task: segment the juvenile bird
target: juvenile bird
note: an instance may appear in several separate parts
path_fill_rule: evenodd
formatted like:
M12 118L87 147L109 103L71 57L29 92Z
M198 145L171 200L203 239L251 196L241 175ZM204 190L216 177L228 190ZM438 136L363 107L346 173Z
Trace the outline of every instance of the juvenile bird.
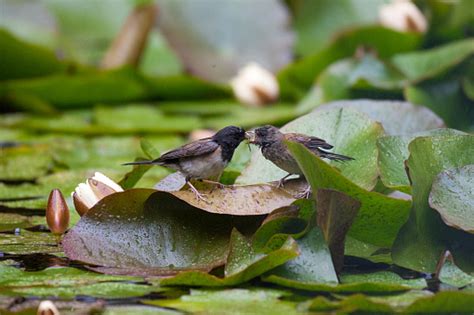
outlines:
M290 141L297 142L302 144L316 155L323 158L339 161L345 161L354 160L353 158L339 154L325 151L333 148L333 146L322 139L316 137L295 133L281 133L277 127L267 125L256 129L252 132L248 132L247 135L249 142L259 146L264 157L273 163L281 169L289 173L279 181L278 186L282 187L286 178L294 174L304 175L298 164L289 151L284 141ZM302 194L306 196L311 192L307 190Z
M184 145L178 148L165 153L155 160L149 161L141 161L126 163L123 165L141 165L145 164L158 165L170 168L180 172L185 176L186 182L198 199L206 200L191 183L191 179L205 180L214 179L218 179L229 162L231 160L235 150L238 146L245 138L245 130L235 126L227 126L217 132L214 136L198 140Z

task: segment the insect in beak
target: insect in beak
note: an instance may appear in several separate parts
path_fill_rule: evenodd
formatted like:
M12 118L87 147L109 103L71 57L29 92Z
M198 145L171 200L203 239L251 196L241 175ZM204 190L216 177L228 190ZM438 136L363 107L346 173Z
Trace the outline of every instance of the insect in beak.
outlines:
M248 143L254 143L255 141L255 132L253 131L247 131L245 134L246 139L250 142Z

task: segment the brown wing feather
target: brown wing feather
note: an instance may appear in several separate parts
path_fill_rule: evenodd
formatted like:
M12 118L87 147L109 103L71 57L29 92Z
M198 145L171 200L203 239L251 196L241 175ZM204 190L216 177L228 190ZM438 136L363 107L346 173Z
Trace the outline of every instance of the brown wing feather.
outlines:
M287 139L288 140L301 143L302 144L308 148L308 149L313 150L322 148L323 149L332 149L333 147L332 145L328 143L323 139L311 136L295 133L289 133L285 135Z
M213 138L205 138L200 140L189 143L178 148L165 153L157 159L152 162L156 162L154 163L170 162L173 160L184 158L194 157L211 153L215 151L219 146L216 142L211 139Z

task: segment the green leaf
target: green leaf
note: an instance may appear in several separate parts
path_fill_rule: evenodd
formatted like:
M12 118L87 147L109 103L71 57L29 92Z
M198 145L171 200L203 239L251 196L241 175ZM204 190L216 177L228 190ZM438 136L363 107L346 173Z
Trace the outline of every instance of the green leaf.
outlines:
M185 295L177 299L167 300L144 300L143 302L147 304L156 305L180 310L193 313L226 314L250 314L273 315L285 315L302 314L297 309L297 304L294 302L283 300L284 292L271 289L232 289L216 291L192 289L189 295Z
M339 33L335 39L328 45L319 51L304 58L290 65L279 72L278 76L281 92L282 99L300 99L310 87L321 72L330 64L342 58L346 58L352 56L358 47L363 46L370 47L376 50L381 58L385 58L397 53L410 51L418 47L421 38L419 34L411 33L401 33L378 26L369 26L349 30Z
M332 260L336 269L338 272L342 269L344 262L344 251L345 237L355 218L361 205L359 201L352 198L338 191L325 189L317 189L316 199L318 205L317 222L322 231L331 253Z
M45 1L49 11L55 19L57 29L56 36L60 38L60 48L69 58L73 58L89 64L98 64L112 41L119 31L127 16L133 8L132 2L127 0L91 0L86 3L80 2L66 2L54 0Z
M32 254L51 253L58 253L63 251L57 243L57 239L52 233L32 232L25 230L21 230L19 233L9 234L0 233L0 252L4 253L24 255Z
M451 260L447 260L443 266L439 275L439 279L442 283L450 285L457 287L464 287L474 283L474 276L468 274L464 272L455 265Z
M56 57L53 52L38 46L26 43L17 39L4 29L0 28L0 54L2 57L2 66L0 69L0 80L7 80L43 76L65 71L66 64L61 63Z
M294 283L296 288L309 287L312 285L329 284L338 284L338 279L331 259L331 255L325 241L321 230L317 228L313 228L303 237L296 241L300 252L298 256L294 259L281 266L276 268L265 275L264 280L270 282L284 285Z
M243 223L243 231L249 231L259 220L238 220L232 217L206 213L190 206L167 194L148 189L133 189L107 196L86 213L68 233L63 240L64 251L69 258L104 267L98 270L105 272L116 272L128 274L173 274L183 270L210 270L225 263L231 230L235 224Z
M467 314L471 313L474 308L474 293L470 292L455 291L451 292L439 292L432 297L420 298L413 303L402 311L412 314L417 313L450 313Z
M174 286L178 285L216 287L237 285L250 280L298 256L298 247L295 241L291 237L287 237L282 243L278 240L270 241L269 247L275 246L276 248L265 253L261 252L256 252L249 241L238 232L235 229L232 234L229 253L225 267L224 277L219 277L199 271L190 271L180 273L173 277L163 279L158 283L163 286Z
M347 108L341 109L330 109L313 112L297 119L282 127L280 131L287 132L296 132L318 137L324 139L335 147L334 152L353 157L356 160L345 163L331 162L331 164L336 165L344 176L353 181L358 185L367 189L372 189L375 185L377 177L377 158L376 139L383 134L383 130L380 124L373 122L365 115L355 110ZM257 183L268 182L280 179L287 174L262 156L261 152L257 151L253 153L250 163L237 180L238 183Z
M133 69L126 67L121 69L100 72L91 70L69 75L53 75L46 77L34 79L10 80L0 87L0 96L6 96L27 95L38 98L59 108L67 109L81 107L89 107L98 103L122 103L135 102L152 99L180 100L210 98L223 98L231 96L229 90L219 85L212 84L192 77L180 76L149 78L137 72Z
M474 39L466 39L424 51L419 51L396 55L392 57L392 62L410 81L415 82L435 77L443 73L459 64L474 53Z
M14 146L10 148L3 148L2 146L0 153L2 157L0 161L0 179L5 180L33 180L46 174L50 169L52 165L52 159L50 154L45 146L37 145L35 146L21 145L19 146Z
M101 314L106 315L181 315L183 313L169 309L155 307L151 306L137 305L107 305L105 309Z
M419 132L409 135L380 137L377 141L377 145L379 150L379 157L378 162L380 173L380 178L384 185L389 188L399 190L407 193L411 192L410 182L406 173L404 161L408 159L409 155L408 144L417 137L426 136L434 136L449 135L464 134L463 132L452 129L435 129L429 131Z
M474 111L471 103L464 97L458 77L448 76L436 81L429 81L416 85L409 86L404 90L405 99L414 104L426 106L443 119L448 127L464 130L469 128L473 125L474 117Z
M348 235L366 243L384 247L390 247L394 240L400 228L405 222L408 217L411 203L408 201L391 198L380 193L367 191L354 183L333 167L329 165L316 156L300 144L288 142L288 147L302 169L305 176L311 185L314 194L319 189L331 189L340 191L361 202L361 207Z
M21 229L28 228L39 225L46 225L45 218L40 216L25 216L20 214L14 213L4 213L0 212L0 232L7 231L11 231L19 228Z
M466 96L472 101L474 101L474 78L467 76L463 79L462 85L463 83L463 89Z
M406 280L394 273L386 271L379 271L381 272L368 273L346 274L341 276L341 284L329 284L313 282L297 281L271 275L263 279L266 281L298 289L304 290L325 292L344 293L358 293L375 294L407 291L413 289L421 289L426 287L426 283L424 279L412 279Z
M275 0L256 3L250 0L242 0L235 2L218 2L206 1L198 3L189 0L173 1L162 0L157 2L160 9L159 27L170 44L191 73L215 82L226 82L234 76L241 67L250 62L257 62L270 71L276 71L288 63L291 59L292 34L288 28L288 13L286 7L281 3ZM266 16L265 23L260 23L260 17Z
M433 182L432 188L429 197L429 206L439 212L444 223L450 226L470 233L474 233L474 207L474 164L457 168L445 170L437 175Z
M374 24L377 20L378 8L385 0L378 0L374 1L368 0L363 1L345 0L336 2L329 0L324 0L320 1L303 1L294 3L294 22L298 37L295 49L298 54L305 55L316 52L323 46L338 32L347 28L361 25Z
M360 100L353 100L349 101L344 101L332 102L324 105L316 110L326 110L332 108L352 108L365 114L374 121L381 123L385 132L389 135L405 135L444 127L444 121L429 109L425 107L414 105L408 102L394 101Z
M474 271L474 247L474 236L448 227L443 223L438 213L429 207L428 198L433 182L438 174L444 170L474 163L474 135L447 135L443 136L419 137L412 141L409 146L410 156L407 163L412 184L413 206L408 222L402 227L392 249L392 259L398 265L415 270L425 272L433 272L436 267L436 263L444 250L449 249L453 255L456 262L463 270Z
M268 215L262 224L253 236L252 242L253 248L257 251L265 251L266 245L273 237L282 238L286 236L290 236L295 239L302 237L310 227L310 222L314 215L315 211L314 203L310 200L299 199L289 206L274 210L273 212Z
M0 265L1 284L2 286L1 293L12 296L34 296L46 297L53 296L65 299L71 299L78 295L86 295L95 297L112 298L124 298L136 296L141 296L153 292L165 291L166 289L154 287L148 285L133 283L136 282L143 282L142 278L118 276L103 275L92 272L66 267L55 267L33 272L23 271L14 267Z

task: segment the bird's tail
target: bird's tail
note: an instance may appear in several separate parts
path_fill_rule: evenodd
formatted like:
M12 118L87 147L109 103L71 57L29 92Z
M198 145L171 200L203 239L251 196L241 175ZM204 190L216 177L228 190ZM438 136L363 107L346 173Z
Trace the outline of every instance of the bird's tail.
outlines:
M151 160L145 160L143 161L138 161L130 162L122 164L122 165L126 166L124 165L145 165L160 164L155 161Z
M330 152L319 150L320 151L320 155L322 158L326 158L332 160L343 162L346 161L355 160L354 158L347 156Z

